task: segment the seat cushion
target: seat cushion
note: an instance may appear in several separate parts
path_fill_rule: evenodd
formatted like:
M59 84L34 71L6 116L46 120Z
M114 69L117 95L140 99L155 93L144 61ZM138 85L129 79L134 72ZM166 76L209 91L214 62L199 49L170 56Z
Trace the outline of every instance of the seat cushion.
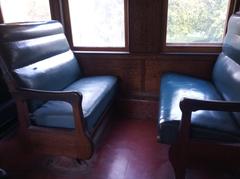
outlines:
M113 76L94 76L92 77L85 77L71 84L71 85L64 89L64 91L76 91L83 94L82 106L84 118L85 119L88 131L91 132L94 128L97 122L106 108L112 101L116 93L117 85L117 78ZM39 108L32 114L32 119L35 124L41 126L61 128L74 128L74 123L72 107L69 103L60 101L49 101L44 104Z
M161 80L160 93L160 108L158 122L158 130L160 141L164 143L171 144L176 142L177 135L179 127L179 122L181 119L181 111L179 105L180 100L185 97L196 99L209 100L222 100L222 98L215 88L211 82L187 76L177 74L173 73L168 73L163 76ZM226 141L240 141L240 131L231 113L216 111L206 111L198 110L200 111L193 112L192 115L191 137L200 139L204 139Z

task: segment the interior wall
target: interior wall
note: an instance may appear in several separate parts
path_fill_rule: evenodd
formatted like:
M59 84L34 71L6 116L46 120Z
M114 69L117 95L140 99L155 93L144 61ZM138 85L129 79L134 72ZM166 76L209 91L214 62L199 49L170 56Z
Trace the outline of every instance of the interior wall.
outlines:
M120 92L123 98L136 99L149 100L153 100L158 98L159 88L160 79L163 74L167 72L174 72L186 74L210 80L211 78L211 70L215 60L218 57L215 55L171 55L150 55L152 54L144 55L139 55L123 54L119 55L115 54L87 54L77 53L76 56L78 59L82 68L84 75L107 75L112 74L118 76L120 80Z
M210 72L213 64L218 54L205 54L201 53L197 54L189 53L164 53L161 51L163 44L163 31L166 18L163 19L164 1L154 0L129 0L129 53L122 54L104 53L87 53L75 52L77 57L83 68L86 75L107 74L111 74L118 75L121 80L121 92L125 98L138 98L145 99L149 97L157 97L159 89L159 81L162 74L169 71L190 74L194 76L202 77L210 80L211 73Z
M163 44L165 23L166 19L163 15L167 9L164 6L164 0L129 0L129 52L123 53L111 53L75 52L77 58L82 68L85 75L113 74L118 76L120 80L120 94L121 98L120 107L121 109L126 108L120 112L132 113L133 116L143 109L149 108L149 112L144 116L151 114L154 118L156 115L156 109L158 105L159 83L162 74L169 72L175 72L187 74L207 79L211 79L211 69L214 62L217 57L217 54L189 53L163 53L162 50ZM56 10L53 17L63 22L62 17L63 13L58 14L59 8L57 1L50 0L53 5L53 12ZM65 32L69 32L67 28ZM152 105L154 107L148 107Z
M77 53L76 55L83 70L84 75L115 75L119 77L120 81L120 99L118 102L118 114L124 115L135 118L147 118L156 119L158 111L158 100L160 79L163 74L167 72L175 72L194 76L209 80L211 79L211 70L217 55L198 55L200 54L192 55L188 54L182 55L156 55L152 54L144 55L138 54L140 55L123 54L119 55L115 54L87 54Z
M76 55L83 69L85 75L100 75L110 74L117 75L120 79L120 89L121 99L120 108L123 109L120 113L127 113L132 115L135 117L144 117L146 116L155 118L157 115L159 87L160 79L163 74L167 72L177 72L207 79L211 79L211 70L218 54L214 53L210 53L206 54L202 53L167 53L162 52L163 42L163 31L166 18L163 17L164 6L163 1L155 0L129 0L129 53L107 53L75 52ZM145 115L139 114L139 111L145 109L150 110ZM152 109L148 107L152 105ZM150 112L153 115L149 115Z

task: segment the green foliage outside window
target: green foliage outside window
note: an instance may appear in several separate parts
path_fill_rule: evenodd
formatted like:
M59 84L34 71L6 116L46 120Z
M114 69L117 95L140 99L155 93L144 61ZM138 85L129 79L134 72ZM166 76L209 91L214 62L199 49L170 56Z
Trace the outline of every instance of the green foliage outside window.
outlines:
M167 43L221 43L224 35L225 25L227 16L228 6L229 0L168 0L168 13L167 36Z

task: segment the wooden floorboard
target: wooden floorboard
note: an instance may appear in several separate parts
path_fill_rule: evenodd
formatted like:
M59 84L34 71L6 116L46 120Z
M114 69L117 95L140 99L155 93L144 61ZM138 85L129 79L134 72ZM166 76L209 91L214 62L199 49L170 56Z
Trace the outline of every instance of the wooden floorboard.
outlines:
M96 151L92 159L84 162L80 166L75 160L64 157L56 157L36 154L28 151L22 146L18 139L18 136L13 136L0 142L0 168L4 168L9 173L9 178L40 179L46 178L57 179L129 179L174 179L173 171L168 159L168 152L169 146L156 143L156 123L152 120L143 120L118 118L113 124L106 134L102 143ZM215 171L187 170L187 178L192 179L219 179L238 178L237 176L225 171Z

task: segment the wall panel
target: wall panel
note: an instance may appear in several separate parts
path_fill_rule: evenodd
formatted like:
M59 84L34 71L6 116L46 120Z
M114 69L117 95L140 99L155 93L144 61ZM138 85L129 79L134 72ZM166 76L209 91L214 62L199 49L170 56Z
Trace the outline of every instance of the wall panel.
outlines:
M130 31L129 35L130 41L129 39L130 45L130 51L133 53L145 53L158 52L160 51L161 39L161 5L162 1L158 0L129 0L129 27Z
M84 75L107 75L112 74L118 76L120 80L120 91L124 96L128 96L132 94L133 93L138 93L142 91L141 86L141 79L142 79L141 75L143 74L142 69L142 61L143 59L139 57L132 57L125 55L104 55L98 54L94 55L90 54L88 54L83 55L77 55L84 73Z
M77 57L86 75L98 75L111 74L119 76L120 80L120 91L124 98L141 99L155 99L158 97L159 89L159 84L161 75L167 72L176 72L190 75L207 79L211 79L211 70L215 60L218 57L215 55L156 55L134 55L126 54L122 55L114 54L116 55L108 54L88 54L86 53L82 54L78 53Z
M164 56L160 56L154 57L148 60L146 60L145 65L145 91L150 95L156 96L159 92L159 86L161 75L167 72L174 72L186 74L206 79L210 79L211 77L211 70L216 57L214 56L196 56L172 55L168 56L162 55Z

